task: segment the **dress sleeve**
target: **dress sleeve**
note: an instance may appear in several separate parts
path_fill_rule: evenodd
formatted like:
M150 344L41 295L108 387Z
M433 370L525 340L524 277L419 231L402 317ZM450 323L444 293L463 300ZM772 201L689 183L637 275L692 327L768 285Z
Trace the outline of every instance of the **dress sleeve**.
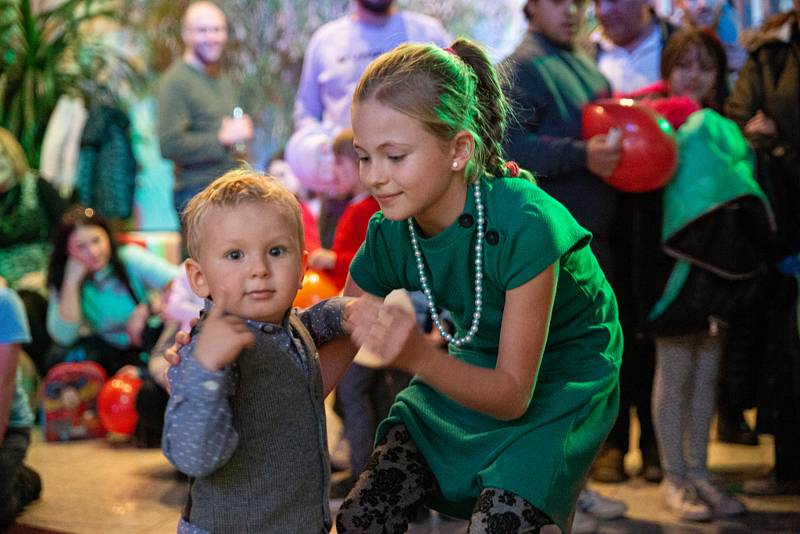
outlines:
M501 272L503 277L502 282L507 290L513 289L522 285L532 279L569 252L588 245L591 239L591 233L579 225L565 207L537 187L518 210L519 217L515 218L508 230L507 240L500 259L503 268Z
M396 269L401 263L393 252L383 227L386 222L381 213L377 213L370 219L365 240L352 260L350 267L350 275L357 285L366 292L383 298L392 290L404 287Z

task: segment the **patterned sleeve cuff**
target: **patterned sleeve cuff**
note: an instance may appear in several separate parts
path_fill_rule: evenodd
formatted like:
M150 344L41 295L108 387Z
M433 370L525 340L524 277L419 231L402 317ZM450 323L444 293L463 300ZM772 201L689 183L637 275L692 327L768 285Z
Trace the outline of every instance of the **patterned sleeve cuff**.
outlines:
M211 371L202 366L194 357L181 356L186 358L180 373L181 387L176 390L174 394L197 400L215 401L228 398L235 392L232 379L232 369L228 367L220 371Z
M345 304L352 298L348 297L336 297L330 299L324 300L302 312L300 315L301 320L309 331L315 343L319 346L333 339L347 335L344 329L344 310Z

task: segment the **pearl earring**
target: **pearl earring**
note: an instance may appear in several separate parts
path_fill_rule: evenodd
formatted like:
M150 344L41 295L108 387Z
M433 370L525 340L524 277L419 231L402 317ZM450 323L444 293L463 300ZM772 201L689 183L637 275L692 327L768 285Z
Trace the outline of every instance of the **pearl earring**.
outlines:
M457 169L458 165L458 161L453 161L452 167L453 169Z

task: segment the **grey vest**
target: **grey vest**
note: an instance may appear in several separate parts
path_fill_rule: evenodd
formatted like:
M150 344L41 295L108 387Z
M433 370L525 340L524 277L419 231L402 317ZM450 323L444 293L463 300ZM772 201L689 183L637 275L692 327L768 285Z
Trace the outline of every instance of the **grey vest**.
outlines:
M329 469L321 372L318 354L308 331L293 311L288 322L302 341L305 370L301 368L293 355L280 347L270 332L272 325L266 325L256 335L256 346L242 352L236 363L236 390L231 402L234 426L239 436L238 447L229 461L209 476L193 480L184 517L192 524L213 533L263 533L298 534L328 532L331 524L328 502Z

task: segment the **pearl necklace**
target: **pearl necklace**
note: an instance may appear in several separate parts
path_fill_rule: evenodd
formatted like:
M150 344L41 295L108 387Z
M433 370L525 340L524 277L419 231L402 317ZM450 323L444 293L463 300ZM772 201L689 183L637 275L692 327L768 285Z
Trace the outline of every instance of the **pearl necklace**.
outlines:
M480 183L474 184L474 194L477 216L477 231L475 247L475 275L474 288L475 294L473 318L468 333L462 337L456 338L446 330L436 309L433 295L428 283L428 279L425 273L424 257L418 243L412 218L407 219L410 237L421 287L426 299L433 322L444 340L458 347L471 342L479 327L482 307L482 281L483 277L482 266L482 255L485 223L484 210L481 198Z

